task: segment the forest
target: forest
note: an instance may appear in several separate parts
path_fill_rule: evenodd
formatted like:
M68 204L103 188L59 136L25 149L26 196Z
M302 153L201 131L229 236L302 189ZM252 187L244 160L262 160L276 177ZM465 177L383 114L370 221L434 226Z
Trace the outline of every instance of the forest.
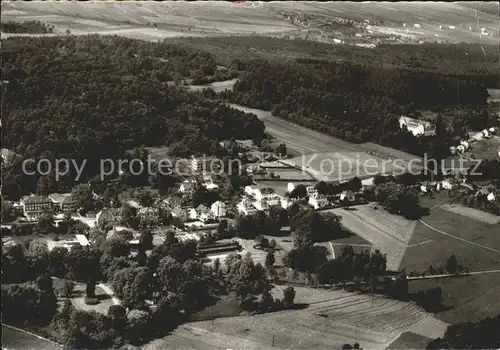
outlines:
M219 102L188 93L185 89L166 83L184 78L196 78L214 74L217 65L209 54L189 52L174 45L148 42L123 38L92 35L83 37L45 38L11 38L2 42L2 80L9 82L2 85L2 99L3 129L2 146L28 158L41 159L74 159L80 164L87 159L82 181L86 181L99 172L99 160L109 158L114 160L123 158L126 150L141 146L168 146L171 155L182 156L212 154L219 149L218 141L232 138L262 140L265 125L254 116L231 108ZM22 176L21 163L18 159L13 166L2 171L5 194L14 197L36 190L37 176Z
M3 21L0 25L1 31L7 33L23 33L42 34L53 33L53 26L47 25L45 23L38 21L29 21L21 22L7 21Z

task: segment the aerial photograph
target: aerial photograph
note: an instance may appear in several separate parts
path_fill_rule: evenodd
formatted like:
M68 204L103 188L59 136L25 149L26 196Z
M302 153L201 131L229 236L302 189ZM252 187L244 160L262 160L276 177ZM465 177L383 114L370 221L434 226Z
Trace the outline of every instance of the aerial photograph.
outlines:
M2 350L104 349L155 350L500 349L500 2L194 1L0 1L1 228Z

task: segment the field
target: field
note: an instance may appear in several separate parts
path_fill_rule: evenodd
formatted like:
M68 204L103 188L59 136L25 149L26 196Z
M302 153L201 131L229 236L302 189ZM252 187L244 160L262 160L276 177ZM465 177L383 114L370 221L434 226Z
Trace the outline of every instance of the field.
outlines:
M497 39L493 36L479 35L479 24L491 33L497 33L497 19L490 10L481 13L481 3L472 8L456 3L346 3L336 2L319 4L306 2L283 3L248 3L206 2L144 3L140 2L98 3L37 3L3 2L2 7L2 20L41 20L55 26L55 34L64 34L68 29L73 34L83 34L92 33L120 35L148 40L155 40L172 37L242 34L259 34L276 35L291 34L297 36L306 36L314 27L301 27L288 22L280 13L305 13L313 19L319 20L345 18L361 22L365 20L384 22L377 26L372 26L371 30L376 33L388 33L425 40L448 40L452 41L490 43L495 44ZM440 30L439 25L453 25L457 27L453 30ZM415 22L422 24L420 29L410 29ZM404 22L408 22L408 27L403 27Z
M443 204L441 208L454 213L460 215L470 218L477 221L483 222L487 224L494 225L500 223L500 216L494 215L477 209L466 207L461 205L453 204Z
M431 338L442 335L447 326L412 304L379 297L373 297L340 291L329 291L295 287L297 304L310 304L306 309L284 311L253 316L242 316L185 324L174 331L171 335L148 344L144 349L158 349L191 348L202 349L227 348L230 343L232 348L247 349L279 348L312 349L341 348L341 344L359 342L362 348L383 348L387 346L403 332L411 331ZM275 288L272 293L277 297L282 297L282 288ZM328 317L322 317L316 315L319 311Z
M33 335L2 325L2 348L7 350L20 349L34 349L57 350L63 349L50 341L45 340L40 337Z
M373 245L371 250L378 249L383 253L387 254L387 268L391 270L399 270L406 250L412 238L413 232L417 223L388 213L378 206L376 210L374 204L351 207L348 211L343 208L328 210L342 217L342 225L352 232L358 235ZM428 245L428 239L424 239L413 243Z

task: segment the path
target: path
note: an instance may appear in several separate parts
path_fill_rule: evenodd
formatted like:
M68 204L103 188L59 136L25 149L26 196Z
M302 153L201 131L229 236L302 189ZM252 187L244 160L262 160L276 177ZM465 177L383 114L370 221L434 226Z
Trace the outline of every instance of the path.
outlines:
M441 274L425 276L419 276L407 277L408 280L413 280L430 279L441 278L456 277L460 277L472 275L479 275L493 273L500 273L500 269L495 269L497 270L486 270L470 272L466 273L454 274Z
M114 292L113 291L110 287L103 283L99 283L97 286L101 288L103 290L110 296L112 300L114 305L121 305L121 300L114 296Z

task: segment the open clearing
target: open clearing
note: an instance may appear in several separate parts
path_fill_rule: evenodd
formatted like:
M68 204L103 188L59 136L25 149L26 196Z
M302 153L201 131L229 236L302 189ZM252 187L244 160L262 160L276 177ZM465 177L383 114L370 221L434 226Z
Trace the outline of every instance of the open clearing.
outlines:
M465 216L472 219L488 224L493 225L500 223L500 216L494 215L477 209L471 208L456 204L442 204L441 208L459 215Z
M50 2L2 2L2 20L42 20L55 26L55 34L63 34L69 29L72 34L83 34L92 33L120 35L148 40L156 40L168 37L260 34L297 33L312 28L301 28L280 17L280 12L295 13L302 13L324 19L344 18L359 21L383 21L380 25L371 27L374 32L399 34L425 40L446 40L497 44L498 18L490 9L483 12L480 4L470 7L457 3L372 3L332 2L328 3L294 2L272 2L268 3L254 2L231 3L227 2L183 2L176 2ZM480 35L480 27L484 27L492 36ZM415 23L421 24L421 28L416 30L411 27ZM447 29L449 25L456 26L453 30ZM409 27L402 27L404 22L408 23ZM446 29L438 29L442 24Z
M358 342L364 348L384 348L402 333L409 331L429 337L441 336L445 331L447 324L434 318L413 304L389 299L339 291L331 291L296 287L296 303L306 303L310 306L301 310L291 310L259 315L226 318L186 324L178 328L170 335L147 345L144 349L176 349L180 348L201 349L227 348L230 343L232 349L267 349L273 346L277 348L310 349L340 348L342 344ZM282 286L273 290L274 296L282 298ZM327 317L318 317L317 312L324 313Z
M305 170L318 179L328 180L337 180L340 174L344 180L355 176L362 177L371 177L383 171L390 172L408 168L408 162L415 160L411 168L418 168L419 157L394 149L370 143L356 144L300 126L282 118L272 116L270 112L234 104L228 104L234 108L249 113L253 113L264 122L267 133L280 142L285 143L287 147L306 157L297 157L285 161L295 166L310 165ZM335 165L331 175L323 175L319 166L324 158L324 172L330 172L331 164Z
M374 204L353 206L348 210L341 208L327 210L342 217L342 225L352 232L358 235L372 244L372 251L378 249L383 253L387 254L387 269L396 271L399 270L406 250L412 238L414 230L418 222L414 221L410 221L398 216L390 214L381 208L376 209ZM414 243L428 245L429 239L426 238Z

